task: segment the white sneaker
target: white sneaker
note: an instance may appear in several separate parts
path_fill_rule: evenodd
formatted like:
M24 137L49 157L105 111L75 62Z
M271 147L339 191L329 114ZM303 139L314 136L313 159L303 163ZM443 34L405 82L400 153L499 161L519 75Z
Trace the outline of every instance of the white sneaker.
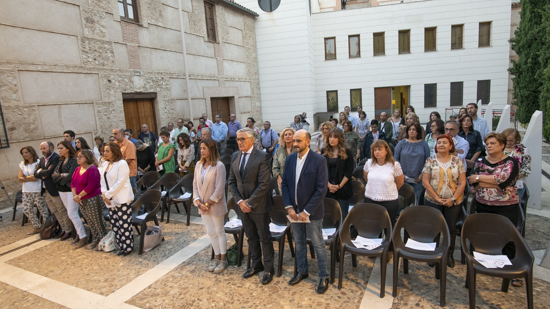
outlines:
M208 268L209 273L210 272L213 272L217 267L220 262L220 260L216 259L212 259Z
M222 272L227 268L228 264L227 260L223 260L225 261L219 261L218 265L217 266L214 270L214 273L218 274Z

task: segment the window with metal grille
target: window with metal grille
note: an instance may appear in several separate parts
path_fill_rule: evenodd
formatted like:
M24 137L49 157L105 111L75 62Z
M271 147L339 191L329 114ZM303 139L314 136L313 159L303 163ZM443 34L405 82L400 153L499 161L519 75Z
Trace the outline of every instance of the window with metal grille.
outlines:
M451 29L451 49L462 49L463 47L463 25L453 25Z
M488 104L490 101L490 95L491 81L489 80L478 80L477 83L477 101L481 100L482 104Z
M425 28L425 52L434 51L436 51L436 27L433 27L429 28Z
M436 107L437 105L437 84L425 84L424 87L425 96L424 101L424 107Z
M374 56L386 55L385 54L385 36L384 32L380 32L382 33L375 33L373 34L373 38Z
M204 3L205 9L205 14L206 24L207 36L208 40L212 42L217 42L216 37L215 16L215 9L214 4L206 2Z
M410 53L410 30L400 30L399 33L399 54L406 54Z
M332 91L328 91L326 92L327 100L327 112L331 112L335 113L338 112L338 91L336 90Z
M479 41L478 46L481 47L486 47L490 46L490 40L491 26L491 22L481 22L483 23L479 23Z
M463 104L463 82L451 82L450 87L451 88L450 95L450 106L462 106Z

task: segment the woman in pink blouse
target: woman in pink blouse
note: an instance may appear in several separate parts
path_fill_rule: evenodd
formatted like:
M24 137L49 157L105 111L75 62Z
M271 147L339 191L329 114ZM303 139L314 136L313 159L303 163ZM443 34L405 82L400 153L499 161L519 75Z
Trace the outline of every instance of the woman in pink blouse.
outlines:
M102 215L102 211L104 203L101 197L101 191L100 174L96 165L97 163L91 150L81 150L77 156L77 162L80 166L76 168L72 178L71 187L74 202L81 204L80 209L91 229L92 235L91 240L93 241L86 247L89 249L94 249L102 238L106 235L106 231L105 222ZM86 244L78 242L76 249L80 248Z

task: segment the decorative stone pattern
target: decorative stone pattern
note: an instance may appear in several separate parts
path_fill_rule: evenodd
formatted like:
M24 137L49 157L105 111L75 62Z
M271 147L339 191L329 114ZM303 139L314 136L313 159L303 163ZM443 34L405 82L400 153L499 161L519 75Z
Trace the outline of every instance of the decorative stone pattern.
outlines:
M81 48L83 63L84 65L106 67L115 67L115 57L113 44L112 42L88 38L81 38Z
M141 13L147 18L149 24L150 23L160 25L164 25L163 21L162 2L161 0L148 0L146 1L142 1L142 5L141 7L146 9Z
M203 0L192 0L192 11L189 15L190 29L191 33L196 35L203 36L206 40L206 32L205 15L204 4Z
M3 106L4 119L6 128L11 143L12 142L23 141L33 139L42 138L39 118L37 108L36 106Z
M114 2L110 0L93 0L95 1L91 1L90 6L104 12L111 13L113 12L113 7L112 5Z
M81 8L82 20L83 18L84 34L85 36L100 39L107 39L107 29L105 19L105 13L100 11L95 10L90 8Z
M9 70L11 71L0 71L0 100L3 106L13 104L17 104L21 103L21 96L18 85L18 81L17 72Z

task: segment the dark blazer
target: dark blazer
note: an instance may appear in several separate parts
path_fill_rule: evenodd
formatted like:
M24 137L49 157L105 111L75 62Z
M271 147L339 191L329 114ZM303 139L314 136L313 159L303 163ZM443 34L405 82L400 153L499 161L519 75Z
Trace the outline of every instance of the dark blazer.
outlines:
M298 154L294 152L288 156L285 163L285 167L282 179L282 194L285 206L292 205L296 212L298 213L304 210L310 214L310 220L319 220L324 218L324 199L328 190L328 172L326 158L310 149L303 166L297 187L298 192L297 197L298 201L298 205L296 205L295 197L296 189L295 181L296 177L296 165Z
M349 178L345 185L341 188L334 194L327 190L327 197L341 199L350 199L353 195L353 188L351 180L353 172L355 168L355 161L352 154L351 150L347 149L346 150L347 159L343 160L339 155L336 167L337 171L336 178L335 177L333 184L339 185L344 177ZM327 169L329 173L329 181L333 180L330 177L330 170L328 161L330 160L327 155L326 159Z
M385 121L384 124L383 128L379 128L379 131L384 131L386 141L390 141L392 140L393 132L393 126L391 121Z
M56 184L51 177L59 162L60 157L58 153L53 152L46 165L44 157L40 158L38 166L35 172L34 171L34 176L38 179L42 179L43 182L46 189L42 188L40 193L43 194L46 190L52 196L59 196L58 191ZM39 173L38 170L40 169L42 170Z
M232 162L230 166L230 172L228 180L229 188L236 202L248 199L248 204L252 209L251 213L264 213L270 211L272 203L272 197L269 193L271 170L270 166L268 162L269 158L264 152L253 147L252 151L244 169L244 175L241 177L239 170L242 153L241 151L234 152L232 156Z
M59 192L71 192L71 183L73 174L77 167L79 166L75 157L73 157L66 160L60 161L57 166L55 172L52 177L57 186ZM68 176L60 177L55 175L66 173Z
M366 136L364 140L363 147L363 152L365 156L365 158L369 159L371 156L371 146L374 141L374 138L372 132L373 131L369 131ZM387 141L385 135L380 132L379 137L379 139L386 141Z
M466 159L470 160L476 152L480 151L484 151L485 148L483 144L480 132L476 130L473 130L466 135L464 131L460 131L457 135L468 141L468 142L470 146Z

